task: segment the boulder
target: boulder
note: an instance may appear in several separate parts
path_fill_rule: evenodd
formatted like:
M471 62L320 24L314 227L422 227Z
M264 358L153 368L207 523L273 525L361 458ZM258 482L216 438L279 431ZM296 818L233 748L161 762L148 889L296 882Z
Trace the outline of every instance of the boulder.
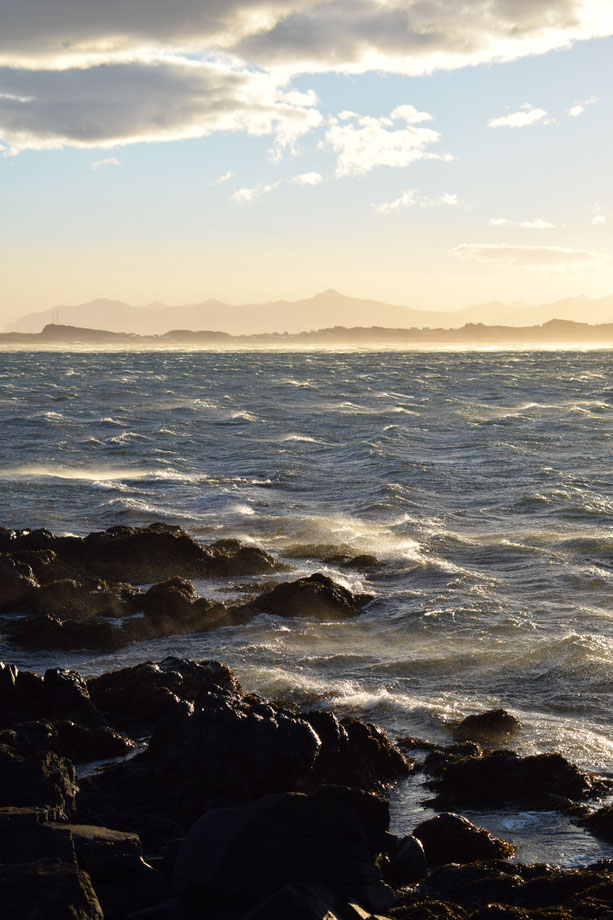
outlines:
M380 729L354 720L339 722L333 717L315 719L272 706L254 695L245 696L217 687L200 691L193 702L182 702L165 684L162 676L153 714L157 717L147 750L128 761L82 780L82 805L97 822L133 828L148 839L181 834L207 808L245 803L272 792L309 791L324 783L350 783L357 788L378 790L410 772L411 766ZM91 693L103 709L107 705L93 688ZM154 665L147 669L157 675Z
M385 880L395 887L415 884L425 878L427 868L424 847L421 840L415 836L411 835L394 839L388 849L388 865L382 865Z
M87 726L100 726L104 720L92 702L86 683L78 672L61 669L49 669L43 677L28 671L22 671L13 666L0 663L0 727L7 727L38 720L54 721L68 719Z
M88 874L79 869L75 862L69 864L53 859L44 859L25 864L0 866L0 901L4 917L28 920L104 920L102 910Z
M574 801L581 801L604 794L613 787L612 780L600 779L570 763L562 755L555 753L522 757L510 750L498 750L479 757L467 757L447 766L440 777L432 785L437 791L434 805L445 807L453 803L477 809L512 804L531 809L556 809L567 810Z
M423 845L427 862L430 867L435 867L450 863L470 863L484 860L504 858L512 855L516 849L512 844L497 838L484 829L476 826L462 816L452 813L442 813L419 824L413 832Z
M179 700L193 702L200 693L223 691L240 694L240 686L234 675L226 665L216 661L191 661L170 656L158 663L148 662L114 671L87 680L88 690L96 706L114 725L128 729L147 730Z
M7 555L1 555L0 560L0 612L7 612L20 611L27 608L34 600L38 591L38 584L30 566Z
M498 708L465 717L454 729L454 736L460 741L474 741L488 745L495 745L506 744L514 739L521 727L521 723L519 719L502 708Z
M0 806L45 807L52 819L62 821L70 820L74 816L77 788L75 771L72 763L50 751L41 752L22 758L5 747L0 747Z
M223 604L199 597L190 581L176 577L154 585L140 598L140 605L150 625L155 636L159 636L209 630L224 624L227 612Z
M83 763L125 756L135 747L134 742L107 726L87 727L65 719L54 723L43 720L20 723L13 729L0 730L0 743L10 747L17 755L26 756L39 752L52 751L77 763Z
M613 805L607 805L582 818L578 821L579 825L585 828L596 836L609 841L613 841Z
M295 581L282 583L252 601L249 606L255 610L286 617L313 617L321 619L336 619L357 616L362 612L362 608L372 599L372 595L354 594L328 577L320 573L316 573L310 576L301 578Z
M233 809L215 809L203 815L186 836L177 855L173 875L177 888L194 903L229 903L246 910L272 897L288 885L304 884L322 886L338 898L363 904L370 910L380 912L390 907L393 900L391 889L384 883L375 861L385 843L389 816L387 804L374 796L339 787L324 787L312 795L286 794L268 796L249 805Z

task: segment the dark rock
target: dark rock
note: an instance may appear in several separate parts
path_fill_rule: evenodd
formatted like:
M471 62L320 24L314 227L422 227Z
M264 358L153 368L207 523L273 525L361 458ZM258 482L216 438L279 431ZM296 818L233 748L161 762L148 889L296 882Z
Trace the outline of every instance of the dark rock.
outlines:
M77 672L60 669L49 669L43 678L36 674L0 663L0 726L10 727L26 722L41 720L52 721L69 719L88 726L102 725L103 719L92 702L85 682Z
M396 906L389 912L389 916L395 920L465 920L467 914L461 907L448 902L433 900L413 900L412 903Z
M73 619L61 620L56 616L40 615L24 619L11 633L11 637L14 642L27 648L69 650L87 649L113 651L120 649L137 636L131 634L126 630L102 618Z
M242 916L241 920L314 920L387 920L381 917L376 918L358 904L340 901L331 892L319 885L293 884L286 886Z
M433 870L428 879L419 886L418 891L419 896L452 903L470 912L489 903L512 903L524 884L520 867L504 862L494 860L464 865L458 864L447 864Z
M377 912L386 910L394 900L391 889L385 885L374 861L385 842L389 815L386 803L374 796L338 787L326 787L311 795L291 794L268 796L249 805L234 809L215 809L205 814L191 829L178 852L174 872L175 885L194 902L233 903L246 910L271 897L287 885L304 883L323 886L339 898L350 901L354 900Z
M149 728L179 700L193 702L200 693L222 691L240 694L240 685L228 667L216 661L196 661L168 657L159 663L148 662L114 671L87 680L88 689L96 706L113 724L130 729L134 727L140 729Z
M423 764L424 771L430 775L436 776L440 776L449 764L456 763L466 757L480 757L483 752L479 745L474 742L463 742L441 748L436 748L428 752Z
M471 914L471 920L530 920L530 914L522 908L498 904L489 904L480 908L475 912Z
M153 629L153 635L158 636L177 634L188 632L203 631L223 625L227 618L227 611L223 604L199 597L190 581L178 578L173 578L152 586L141 598L140 605Z
M505 744L513 740L521 727L520 720L502 708L498 708L465 717L454 729L454 736L461 741L475 741L490 745Z
M469 863L477 861L508 857L515 852L516 846L495 837L486 830L478 827L463 817L452 813L442 813L419 824L414 830L414 834L423 844L428 865L434 867L450 863Z
M63 576L80 580L84 577L100 578L111 584L126 582L133 584L151 583L178 576L183 578L272 572L279 568L272 558L260 549L231 540L220 541L209 548L202 546L181 528L162 523L156 523L144 528L113 527L105 531L92 533L85 537L57 537L45 530L33 531L13 531L3 530L0 534L0 552L18 556L26 552L53 552L55 556L54 566Z
M102 910L87 873L78 869L76 863L67 864L54 859L42 859L28 864L0 866L0 900L3 916L9 920L69 920L104 920Z
M584 827L596 836L606 840L613 841L613 805L607 805L579 820L579 825Z
M19 611L27 608L36 596L38 589L38 585L31 568L27 564L14 559L7 555L1 555L0 560L0 611L4 612Z
M207 808L244 803L271 792L308 791L326 782L346 782L363 789L377 789L409 773L411 766L380 729L349 719L341 723L327 714L305 717L271 706L255 696L243 696L218 687L201 690L193 703L180 702L161 677L161 686L154 683L154 710L147 714L160 718L155 725L147 750L126 762L83 780L81 802L95 822L133 828L149 841L180 834ZM94 690L95 679L90 684L93 698L106 710L100 685ZM130 715L128 701L123 718L137 719L144 704L139 702L137 711ZM144 684L148 694L150 674L162 676L149 664ZM142 666L127 674L129 684L133 677L140 681ZM120 695L114 706L131 697ZM180 681L173 686L181 693Z
M5 747L0 747L0 805L11 806L41 806L47 808L49 816L55 820L63 821L70 820L75 812L75 800L77 788L74 767L71 762L49 751L35 754L22 758Z
M12 730L0 731L0 743L9 747L18 755L25 756L39 752L52 751L77 763L121 757L129 753L135 746L132 740L118 733L108 726L87 727L68 720L53 723L42 720L21 723Z
M611 781L600 779L570 763L558 753L534 755L522 758L513 751L498 750L479 757L468 757L448 765L433 786L438 793L433 803L439 807L458 802L465 807L480 808L514 803L532 809L558 809L567 810L572 801L588 799L603 794L613 786Z
M353 617L360 614L365 604L373 598L369 595L355 595L323 574L315 573L313 575L277 585L272 591L262 594L249 605L252 609L286 617L316 617L322 619Z
M388 864L383 868L385 880L395 887L415 884L426 877L426 859L423 844L417 837L410 835L395 841L388 851Z

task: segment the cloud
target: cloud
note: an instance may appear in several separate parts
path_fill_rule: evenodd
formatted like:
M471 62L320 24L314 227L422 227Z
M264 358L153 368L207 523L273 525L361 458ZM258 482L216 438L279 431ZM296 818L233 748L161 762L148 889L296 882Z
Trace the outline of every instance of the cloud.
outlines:
M108 67L100 66L81 70L47 71L0 69L0 139L14 152L26 149L58 148L67 145L79 147L108 147L142 141L165 141L206 136L216 131L243 131L253 135L271 135L275 153L294 146L302 135L321 123L322 117L306 94L286 93L272 76L219 63L175 59L154 63L129 63Z
M460 244L450 251L453 255L499 266L504 268L517 269L523 268L541 270L568 271L603 268L610 258L608 254L579 249L560 247L517 246L502 244Z
M597 103L597 98L594 96L590 97L590 98L574 104L568 108L567 113L570 117L577 117L584 113L586 107Z
M594 216L592 220L592 224L597 225L598 225L602 224L606 222L606 218L603 214L599 214Z
M110 0L88 3L71 0L23 0L3 4L0 37L0 139L15 152L31 147L94 146L200 137L222 130L273 136L273 156L293 147L302 134L321 123L314 92L291 89L290 80L294 75L323 72L358 73L372 71L416 75L541 54L579 41L613 34L613 5L607 0L471 0L458 16L458 0L206 0L173 0ZM403 105L391 117L415 128L432 117ZM533 124L539 110L516 113L522 124Z
M259 184L253 187L246 187L235 190L230 196L230 200L237 204L248 204L252 203L263 196L271 192L282 183L279 182L268 184Z
M72 0L23 0L4 4L0 40L0 62L13 66L65 66L110 62L159 53L221 51L264 67L285 66L295 71L381 69L414 75L495 61L503 61L563 48L575 41L613 34L613 13L609 0L471 0L458 16L458 0L385 0L231 0L174 0L173 4L140 0L106 0L96 3L76 3Z
M115 157L109 157L92 162L90 168L95 171L97 171L101 168L110 166L117 167L120 165L120 161Z
M212 185L220 185L228 181L235 176L233 170L229 170L210 183Z
M536 218L529 220L517 221L513 221L506 218L491 218L489 222L493 226L515 226L526 229L537 229L539 230L552 229L556 227L556 225L542 218Z
M324 140L319 145L321 149L328 149L337 154L336 176L340 177L354 175L363 175L378 166L405 167L418 160L425 159L452 160L451 155L429 153L426 148L440 140L439 132L415 125L430 119L429 113L420 113L411 106L400 106L387 117L379 118L359 115L349 112L342 112L338 117L332 118Z
M373 209L379 213L384 214L401 210L405 208L412 207L428 208L443 205L455 207L459 206L460 202L457 194L453 193L444 193L438 196L430 197L421 195L414 189L409 189L399 197L389 202L373 205Z
M523 127L532 125L546 118L547 114L546 110L526 105L519 111L508 115L490 119L487 124L489 128L504 127Z
M304 187L305 186L318 186L323 180L323 176L317 172L308 172L294 176L290 181Z

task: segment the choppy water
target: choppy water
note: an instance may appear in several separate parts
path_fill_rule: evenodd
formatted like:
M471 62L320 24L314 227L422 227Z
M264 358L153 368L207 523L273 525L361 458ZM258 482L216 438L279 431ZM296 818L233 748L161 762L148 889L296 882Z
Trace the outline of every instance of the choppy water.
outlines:
M7 648L2 654L22 665L70 664L90 672L167 653L219 657L235 668L245 685L271 696L291 695L377 721L392 730L446 741L448 721L495 704L511 708L525 722L518 748L525 752L557 749L587 767L610 770L613 762L610 704L613 687L613 391L611 354L596 351L528 353L258 353L0 354L0 524L82 534L116 524L179 523L204 541L233 535L290 556L296 572L319 570L377 597L358 620L324 625L262 616L249 625L201 636L164 639L102 658L76 654L42 658ZM336 554L374 554L382 565L359 574L329 561ZM573 836L567 861L598 845ZM413 814L405 799L398 803L398 815ZM202 594L220 587L200 582Z

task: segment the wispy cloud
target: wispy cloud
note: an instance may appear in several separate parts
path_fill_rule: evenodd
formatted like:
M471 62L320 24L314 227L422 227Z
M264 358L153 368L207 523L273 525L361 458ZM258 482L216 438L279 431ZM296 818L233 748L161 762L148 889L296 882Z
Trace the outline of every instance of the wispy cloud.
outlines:
M525 229L534 229L539 230L554 229L556 225L542 218L536 218L529 220L515 221L505 218L490 218L490 224L493 226L514 226Z
M237 204L250 204L277 188L282 183L276 182L269 184L262 183L252 187L246 187L235 190L230 196L230 200Z
M490 119L487 124L489 128L504 127L514 128L530 126L542 121L547 117L547 111L540 108L534 108L529 104L525 104L519 111L503 116Z
M567 271L603 268L610 260L610 255L582 249L574 249L563 247L518 246L503 244L460 244L450 251L454 255L511 269L534 269L538 270Z
M568 108L567 113L570 117L577 117L584 113L586 107L597 103L597 97L593 96L592 97L574 104Z
M443 205L454 207L459 206L460 202L457 194L453 193L444 193L438 196L431 197L422 195L415 189L409 189L400 196L392 201L379 204L373 204L373 208L377 213L385 214L412 207L426 208L435 207Z
M115 157L109 157L98 160L91 163L90 167L93 171L97 171L102 168L109 167L118 167L120 164L120 160Z
M318 186L323 180L323 175L317 172L313 171L300 174L293 177L290 181L301 186Z
M234 177L234 173L232 170L228 170L227 172L221 175L210 183L212 185L219 185L223 184L229 180Z
M606 216L602 212L602 205L596 203L592 209L593 216L591 221L593 225L601 225L606 223Z
M432 116L424 112L420 112L411 105L402 105L393 110L389 117L362 116L352 112L341 112L337 117L333 118L320 148L331 150L337 154L336 176L340 177L365 174L378 166L405 167L416 161L424 159L435 159L448 161L454 158L449 154L436 154L428 151L428 147L439 142L440 134L431 128L422 127L421 123L432 120Z

